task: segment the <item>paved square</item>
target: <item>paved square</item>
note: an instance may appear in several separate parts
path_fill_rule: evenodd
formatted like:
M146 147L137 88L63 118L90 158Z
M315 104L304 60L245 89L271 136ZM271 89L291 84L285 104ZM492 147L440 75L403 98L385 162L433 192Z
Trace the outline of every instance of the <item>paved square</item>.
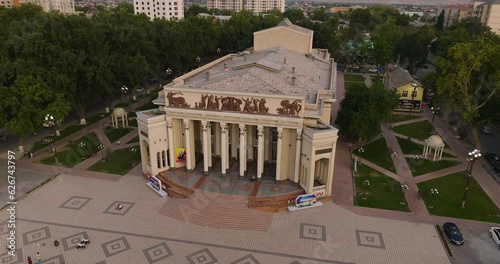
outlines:
M315 240L326 241L326 227L321 225L316 225L304 223L300 223L300 232L299 237L303 239L308 239Z
M186 258L190 264L209 264L218 263L218 261L212 253L208 248L204 249L186 256Z
M84 239L88 239L89 237L86 231L84 231L61 239L61 241L64 251L70 250L71 249L76 248L76 245Z
M62 254L48 259L43 259L42 257L42 263L47 264L64 264L66 263L63 255Z
M248 254L250 255L244 256L244 257L230 263L233 264L260 264L260 263L252 254Z
M12 264L25 263L23 262L24 260L23 253L22 249L17 249L15 253L16 256L12 256L7 253L1 254L0 257L0 264Z
M382 233L359 230L355 230L356 234L356 238L358 246L372 247L385 249L385 244L383 238Z
M122 215L122 216L126 215L129 210L136 204L131 202L118 201L114 201L103 213L118 215ZM116 209L119 204L123 205L121 210Z
M76 210L80 210L93 198L77 196L72 196L65 202L58 208L62 208Z
M104 243L101 245L106 257L110 257L117 254L124 252L131 249L126 237L122 237L118 239L117 239Z
M23 245L27 245L40 241L47 239L51 237L50 230L48 226L41 228L27 232L26 232L22 234L23 240Z
M155 263L162 260L167 258L173 255L172 251L171 250L164 241L163 243L144 249L143 252L149 264Z

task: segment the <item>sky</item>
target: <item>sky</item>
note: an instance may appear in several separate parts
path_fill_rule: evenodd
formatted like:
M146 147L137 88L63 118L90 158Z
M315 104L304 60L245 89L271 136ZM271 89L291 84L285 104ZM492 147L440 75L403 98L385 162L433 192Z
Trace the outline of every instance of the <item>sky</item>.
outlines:
M333 3L345 3L378 4L403 4L424 5L434 5L441 6L439 5L458 4L469 4L472 0L305 0L305 1L318 3L325 2L330 4Z

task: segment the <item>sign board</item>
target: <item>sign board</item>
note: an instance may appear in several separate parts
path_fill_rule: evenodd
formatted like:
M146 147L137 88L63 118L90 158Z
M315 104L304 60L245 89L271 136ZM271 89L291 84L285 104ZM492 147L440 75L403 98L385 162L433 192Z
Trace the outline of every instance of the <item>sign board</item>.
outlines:
M312 194L306 194L298 196L295 201L295 205L298 207L305 207L314 205L317 202L318 198L316 194L314 193L310 193Z
M186 163L186 149L184 148L175 148L176 154L176 162L181 163Z
M151 176L149 177L151 185L155 190L159 192L160 191L162 187L161 180L160 180L155 176Z

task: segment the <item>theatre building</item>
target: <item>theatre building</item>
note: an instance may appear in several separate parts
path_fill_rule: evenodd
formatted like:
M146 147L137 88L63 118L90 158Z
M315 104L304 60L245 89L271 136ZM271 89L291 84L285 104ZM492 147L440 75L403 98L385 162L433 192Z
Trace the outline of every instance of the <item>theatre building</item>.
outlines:
M247 51L227 55L175 79L164 87L154 102L159 108L137 113L143 174L154 176L166 171L178 168L226 177L240 177L245 180L255 176L256 181L264 180L277 182L291 181L308 193L318 193L323 196L331 196L331 191L338 130L330 125L330 121L336 82L336 64L326 49L312 49L313 31L294 25L287 18L277 26L254 33L254 46Z

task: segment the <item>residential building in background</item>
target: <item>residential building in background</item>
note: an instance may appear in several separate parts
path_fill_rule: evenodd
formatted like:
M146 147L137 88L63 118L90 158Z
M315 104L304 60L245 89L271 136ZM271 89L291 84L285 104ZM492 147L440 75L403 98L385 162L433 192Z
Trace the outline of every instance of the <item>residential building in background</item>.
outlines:
M9 8L13 8L18 7L22 4L27 3L32 3L38 5L42 7L43 11L47 12L54 11L58 11L65 14L75 14L74 0L0 0L0 5Z
M412 111L419 112L421 108L421 104L423 99L423 88L419 82L414 78L411 75L408 71L397 66L395 67L389 67L387 72L385 73L383 81L386 89L391 90L395 90L400 97L399 99L400 103L395 110L400 111Z
M285 0L207 0L207 9L213 9L228 10L238 12L242 10L246 10L258 13L265 12L276 9L284 13L285 9Z
M134 14L146 14L150 19L161 18L169 20L173 20L182 19L184 16L184 2L181 0L134 0L133 4L134 6Z
M488 1L475 1L470 5L470 9L469 16L479 18L482 24L490 27L492 31L496 34L500 34L500 0L492 0Z
M469 15L470 6L469 5L461 4L451 4L453 5L448 5L444 7L443 6L444 14L444 22L443 26L445 27L449 27L461 20L467 18ZM441 10L437 13L440 14Z

